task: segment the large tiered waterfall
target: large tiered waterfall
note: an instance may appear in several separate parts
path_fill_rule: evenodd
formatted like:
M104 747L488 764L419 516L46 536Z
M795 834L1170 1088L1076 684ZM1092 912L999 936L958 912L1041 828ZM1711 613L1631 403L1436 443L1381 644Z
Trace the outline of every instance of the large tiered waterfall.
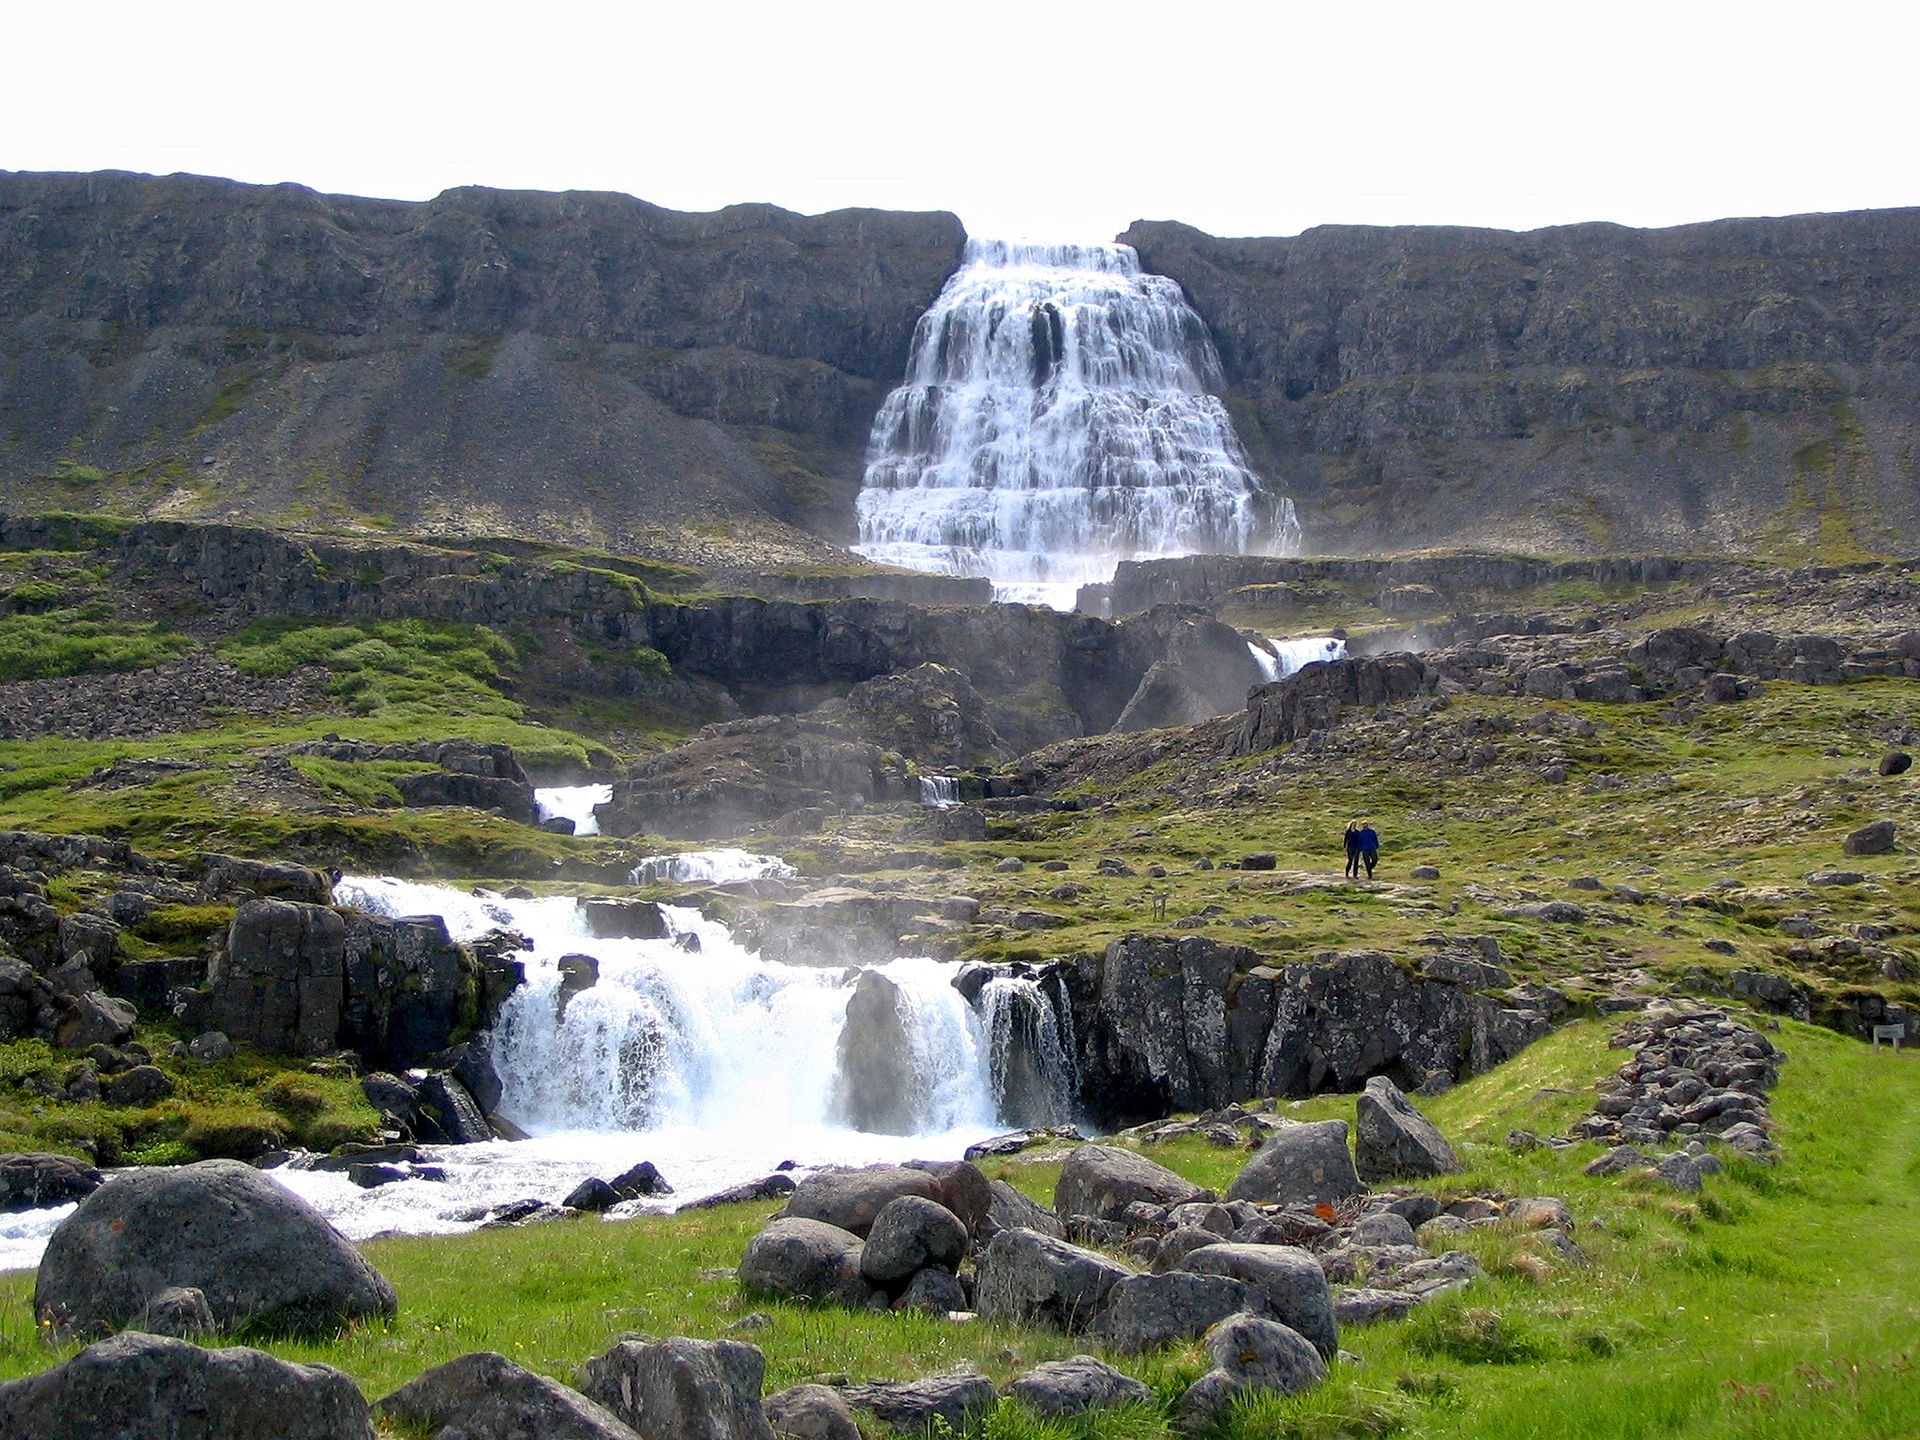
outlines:
M1131 248L1119 245L1048 245L969 241L966 258L917 327L905 382L884 403L874 425L858 511L861 554L906 568L992 578L999 598L1039 600L1070 608L1078 585L1109 579L1119 559L1203 552L1284 552L1299 539L1293 508L1252 473L1217 391L1222 387L1217 358L1203 324L1171 280L1143 273Z

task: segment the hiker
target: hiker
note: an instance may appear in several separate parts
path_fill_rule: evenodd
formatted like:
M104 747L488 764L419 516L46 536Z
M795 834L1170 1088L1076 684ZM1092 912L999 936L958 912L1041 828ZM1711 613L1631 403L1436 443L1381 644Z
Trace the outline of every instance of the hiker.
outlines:
M1344 833L1345 865L1345 875L1349 878L1358 878L1360 864L1361 850L1359 842L1360 828L1357 822L1350 821Z
M1360 829L1356 837L1356 844L1360 858L1364 861L1367 878L1371 879L1378 860L1379 842L1378 835L1370 823Z

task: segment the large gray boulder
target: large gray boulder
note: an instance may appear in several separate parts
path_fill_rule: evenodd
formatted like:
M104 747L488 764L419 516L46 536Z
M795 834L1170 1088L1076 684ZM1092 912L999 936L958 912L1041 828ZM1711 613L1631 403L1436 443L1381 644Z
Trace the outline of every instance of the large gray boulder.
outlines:
M989 1240L1001 1230L1020 1228L1032 1230L1058 1238L1064 1238L1065 1230L1060 1218L1052 1211L1037 1203L1006 1181L997 1179L990 1182L990 1206L978 1233L982 1239Z
M1153 1393L1146 1384L1125 1374L1091 1355L1078 1355L1068 1359L1046 1362L1017 1377L1009 1386L1008 1395L1044 1417L1069 1417L1089 1410L1127 1404L1150 1405Z
M495 1352L474 1352L433 1368L378 1401L375 1408L384 1422L407 1431L456 1440L638 1440L635 1431L599 1404L552 1379L534 1374Z
M42 1258L34 1291L34 1315L63 1334L94 1335L127 1325L163 1290L187 1286L202 1291L214 1318L225 1331L251 1325L299 1333L323 1333L357 1317L393 1315L397 1304L390 1284L310 1205L251 1166L220 1159L177 1168L127 1171L89 1195L55 1231Z
M67 1360L37 1374L0 1385L0 1435L28 1440L293 1440L373 1440L374 1429L368 1405L350 1378L328 1365L295 1365L251 1348L207 1349L176 1339L130 1331L89 1346Z
M1338 1349L1338 1331L1333 1312L1330 1286L1321 1266L1312 1254L1296 1246L1253 1244L1221 1244L1196 1250L1181 1260L1180 1269L1189 1273L1226 1276L1244 1282L1257 1303L1254 1307L1304 1335L1325 1356L1331 1358Z
M962 1373L907 1382L862 1384L845 1387L842 1393L848 1405L868 1411L899 1433L922 1436L935 1421L943 1422L951 1434L961 1434L998 1405L999 1395L991 1380L982 1374Z
M1360 1179L1369 1183L1398 1178L1418 1178L1454 1173L1462 1168L1447 1140L1390 1079L1380 1075L1369 1079L1358 1101L1355 1140L1355 1168Z
M789 1216L773 1220L749 1242L737 1272L740 1284L748 1291L787 1298L861 1306L872 1292L860 1274L863 1243L857 1235L821 1221Z
M1248 1313L1227 1318L1208 1333L1203 1343L1215 1365L1189 1388L1175 1404L1175 1421L1184 1429L1204 1428L1230 1407L1236 1397L1248 1391L1268 1391L1291 1395L1301 1393L1322 1383L1328 1374L1325 1359L1310 1342L1284 1324Z
M60 1012L51 1035L54 1045L64 1049L83 1050L98 1045L118 1045L132 1037L137 1017L135 1007L127 1001L111 997L98 990L88 990L59 1004Z
M234 1039L270 1052L303 1055L318 1054L334 1048L338 1040L345 990L346 927L339 913L317 905L261 898L242 905L232 921L224 949L216 956L209 970L211 1001L209 1024Z
M469 951L452 941L443 918L434 915L394 919L351 911L345 916L344 993L341 1020L341 1042L357 1051L370 1066L398 1072L427 1064L430 1057L447 1048L463 1020L470 1024L477 1020L478 967Z
M934 1172L914 1167L882 1164L852 1169L817 1171L802 1180L789 1200L786 1213L793 1217L820 1221L864 1238L882 1209L900 1195L916 1195L940 1203L942 1183Z
M1086 1216L1106 1220L1118 1220L1128 1206L1138 1200L1163 1206L1212 1197L1210 1193L1171 1170L1132 1151L1101 1145L1083 1145L1072 1151L1063 1164L1055 1192L1055 1211L1062 1216Z
M101 1172L85 1162L64 1155L36 1152L0 1155L0 1214L75 1202L84 1198L105 1183Z
M1114 1286L1132 1272L1109 1257L1033 1231L1012 1228L995 1235L978 1262L975 1305L982 1316L1028 1325L1046 1325L1074 1334L1094 1327Z
M766 1361L760 1350L752 1345L726 1340L706 1341L675 1337L652 1344L624 1340L580 1369L579 1391L608 1410L646 1440L771 1440L772 1434L760 1401Z
M847 1003L844 1025L838 1043L832 1106L836 1118L858 1131L899 1135L913 1134L921 1126L916 1098L922 1089L914 1070L907 1002L896 983L876 969L863 970Z
M1174 1341L1195 1338L1226 1317L1253 1306L1249 1285L1228 1276L1177 1271L1164 1274L1127 1276L1113 1286L1100 1322L1100 1338L1112 1351L1125 1354L1140 1353Z
M826 1385L806 1383L767 1396L762 1408L774 1434L794 1440L860 1440L861 1432L838 1391Z
M879 1213L872 1226L862 1253L861 1276L877 1287L893 1289L909 1280L917 1272L930 1264L956 1270L967 1249L967 1228L944 1206L919 1196L905 1195L891 1200Z
M1275 1132L1244 1167L1228 1189L1227 1199L1277 1204L1337 1203L1365 1192L1347 1145L1348 1127L1345 1121L1330 1120L1289 1125Z

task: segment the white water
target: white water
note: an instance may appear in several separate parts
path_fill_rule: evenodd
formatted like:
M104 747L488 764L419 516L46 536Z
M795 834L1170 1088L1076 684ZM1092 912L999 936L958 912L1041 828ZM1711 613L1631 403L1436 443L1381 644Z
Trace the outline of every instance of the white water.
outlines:
M989 1062L995 1094L1002 1096L1004 1108L1019 1107L1024 1113L1006 1116L1014 1123L1025 1125L1056 1125L1071 1120L1076 1109L1079 1083L1070 1010L1057 1010L1039 983L1025 976L995 976L980 991L979 1005L989 1045ZM1038 1069L1039 1093L1008 1093L1021 1079L1011 1072L1022 1054Z
M1345 640L1327 637L1307 637L1288 640L1267 638L1262 642L1248 642L1249 648L1267 683L1288 677L1309 664L1346 658Z
M554 818L564 818L574 821L574 834L581 836L600 834L595 808L612 800L612 785L603 784L578 786L537 788L534 792L538 819L542 821Z
M386 878L347 876L335 888L339 903L390 916L438 914L461 941L504 927L528 938L527 981L508 1001L492 1036L503 1088L500 1112L534 1137L524 1142L425 1147L444 1180L408 1179L366 1191L340 1173L282 1168L270 1172L356 1240L385 1232L448 1233L473 1228L473 1210L529 1198L558 1203L587 1176L612 1177L644 1158L656 1164L677 1193L622 1205L612 1215L662 1209L768 1173L785 1160L803 1167L959 1156L967 1145L1000 1130L1006 1042L994 1037L1017 1023L1034 1033L1042 1055L1072 1054L1071 1039L1032 980L990 981L977 1013L951 984L954 966L924 958L899 958L876 967L897 989L911 1056L913 1135L877 1135L853 1130L830 1119L840 1036L860 969L775 964L742 947L725 927L689 908L662 906L671 934L657 941L591 937L577 902L567 896L520 900ZM35 1265L53 1229L72 1206L0 1217L0 1269ZM559 959L580 952L599 960L599 981L571 998L559 1020ZM1015 1001L1033 988L1040 1007ZM1063 1114L1072 1090L1061 1088Z
M1118 560L1201 552L1282 553L1298 542L1292 503L1269 494L1251 470L1221 400L1218 362L1204 326L1171 280L1142 273L1132 248L1118 245L1048 245L969 241L965 261L917 326L905 382L888 397L875 420L858 508L861 554L903 568L991 578L997 597L1071 606L1078 585L1109 580Z
M919 776L920 800L923 805L936 808L948 808L959 804L957 777L930 775Z
M757 854L734 847L645 857L631 872L630 879L636 885L659 884L721 884L738 883L765 878L792 878L797 872L792 865L776 856Z

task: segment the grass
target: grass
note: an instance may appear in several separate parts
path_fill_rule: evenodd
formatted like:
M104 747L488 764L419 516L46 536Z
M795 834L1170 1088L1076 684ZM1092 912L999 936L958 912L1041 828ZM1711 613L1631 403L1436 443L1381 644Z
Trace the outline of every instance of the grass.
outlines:
M148 668L179 657L192 647L190 639L153 623L119 621L102 618L90 607L42 609L32 605L35 612L0 616L0 682L25 679L41 679Z
M1584 1106L1593 1080L1619 1062L1598 1022L1576 1022L1503 1067L1423 1104L1460 1149L1466 1173L1424 1185L1443 1196L1483 1189L1564 1196L1579 1220L1585 1267L1514 1264L1529 1242L1497 1228L1466 1237L1488 1279L1403 1321L1346 1329L1341 1343L1360 1363L1337 1365L1330 1383L1300 1398L1264 1397L1243 1404L1219 1436L1581 1437L1895 1436L1920 1426L1920 1391L1912 1372L1920 1328L1908 1291L1908 1259L1920 1240L1920 1063L1787 1021L1778 1038L1790 1057L1773 1104L1784 1154L1776 1168L1737 1163L1694 1198L1579 1173L1593 1149L1510 1151L1503 1139L1511 1128L1557 1128ZM432 1365L474 1349L495 1349L560 1380L627 1332L713 1337L751 1310L771 1321L748 1337L768 1355L768 1391L822 1375L902 1379L972 1362L1001 1383L1037 1361L1096 1348L1087 1340L990 1324L795 1307L741 1294L727 1273L771 1206L752 1205L611 1223L587 1219L449 1238L392 1238L363 1247L400 1294L400 1315L328 1342L257 1341L286 1358L337 1364L377 1397ZM988 1440L1163 1436L1166 1417L1157 1406L1062 1426L1005 1406L984 1423ZM0 1374L29 1373L56 1358L32 1332L29 1275L0 1276ZM1149 1383L1162 1407L1205 1367L1197 1346L1117 1362ZM1151 1152L1204 1184L1221 1185L1245 1156L1182 1140ZM989 1167L1044 1198L1056 1167L1014 1159ZM1351 1114L1351 1098L1321 1097L1296 1108L1299 1115Z

